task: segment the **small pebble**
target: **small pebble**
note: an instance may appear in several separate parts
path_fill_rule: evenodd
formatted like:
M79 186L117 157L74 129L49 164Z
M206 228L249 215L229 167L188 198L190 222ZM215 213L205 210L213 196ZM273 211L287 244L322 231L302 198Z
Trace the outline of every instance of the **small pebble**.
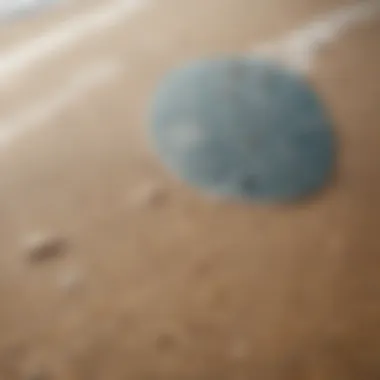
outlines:
M51 378L45 371L39 370L35 370L30 373L26 375L25 380L51 380Z
M250 355L250 346L249 342L244 339L238 339L231 344L230 349L231 356L236 359L243 359Z
M61 290L67 293L71 293L77 291L81 287L83 279L79 272L75 270L71 270L60 274L57 279L58 285Z
M167 192L165 188L159 183L151 182L152 183L147 182L139 186L129 195L128 200L128 205L136 207L143 207L156 206L160 205L166 201L167 197Z
M178 343L176 338L174 335L167 333L163 333L158 336L156 340L156 346L159 351L167 351L173 349L177 346Z
M62 255L66 252L68 244L67 240L65 238L51 234L36 233L28 237L25 242L25 251L29 261L34 263L43 261L55 258Z
M34 374L32 375L27 377L26 380L49 380L49 376L48 378L45 374Z

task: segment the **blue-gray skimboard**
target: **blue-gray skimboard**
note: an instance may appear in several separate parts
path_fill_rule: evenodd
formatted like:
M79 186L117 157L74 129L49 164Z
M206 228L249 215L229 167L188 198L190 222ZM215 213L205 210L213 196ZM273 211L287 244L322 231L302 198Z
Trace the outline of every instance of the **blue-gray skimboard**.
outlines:
M330 118L317 94L304 75L269 60L246 58L220 58L193 62L168 74L157 89L150 112L150 129L155 147L161 160L170 171L192 186L209 193L237 199L257 201L288 201L307 196L323 187L333 172L335 159L335 141Z

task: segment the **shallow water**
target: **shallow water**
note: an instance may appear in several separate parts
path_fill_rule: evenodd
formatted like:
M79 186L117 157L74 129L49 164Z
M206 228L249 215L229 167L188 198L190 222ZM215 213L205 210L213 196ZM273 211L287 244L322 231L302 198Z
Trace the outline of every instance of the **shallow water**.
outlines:
M45 7L49 7L60 0L0 0L0 22L4 22L11 21L31 15L43 11Z

